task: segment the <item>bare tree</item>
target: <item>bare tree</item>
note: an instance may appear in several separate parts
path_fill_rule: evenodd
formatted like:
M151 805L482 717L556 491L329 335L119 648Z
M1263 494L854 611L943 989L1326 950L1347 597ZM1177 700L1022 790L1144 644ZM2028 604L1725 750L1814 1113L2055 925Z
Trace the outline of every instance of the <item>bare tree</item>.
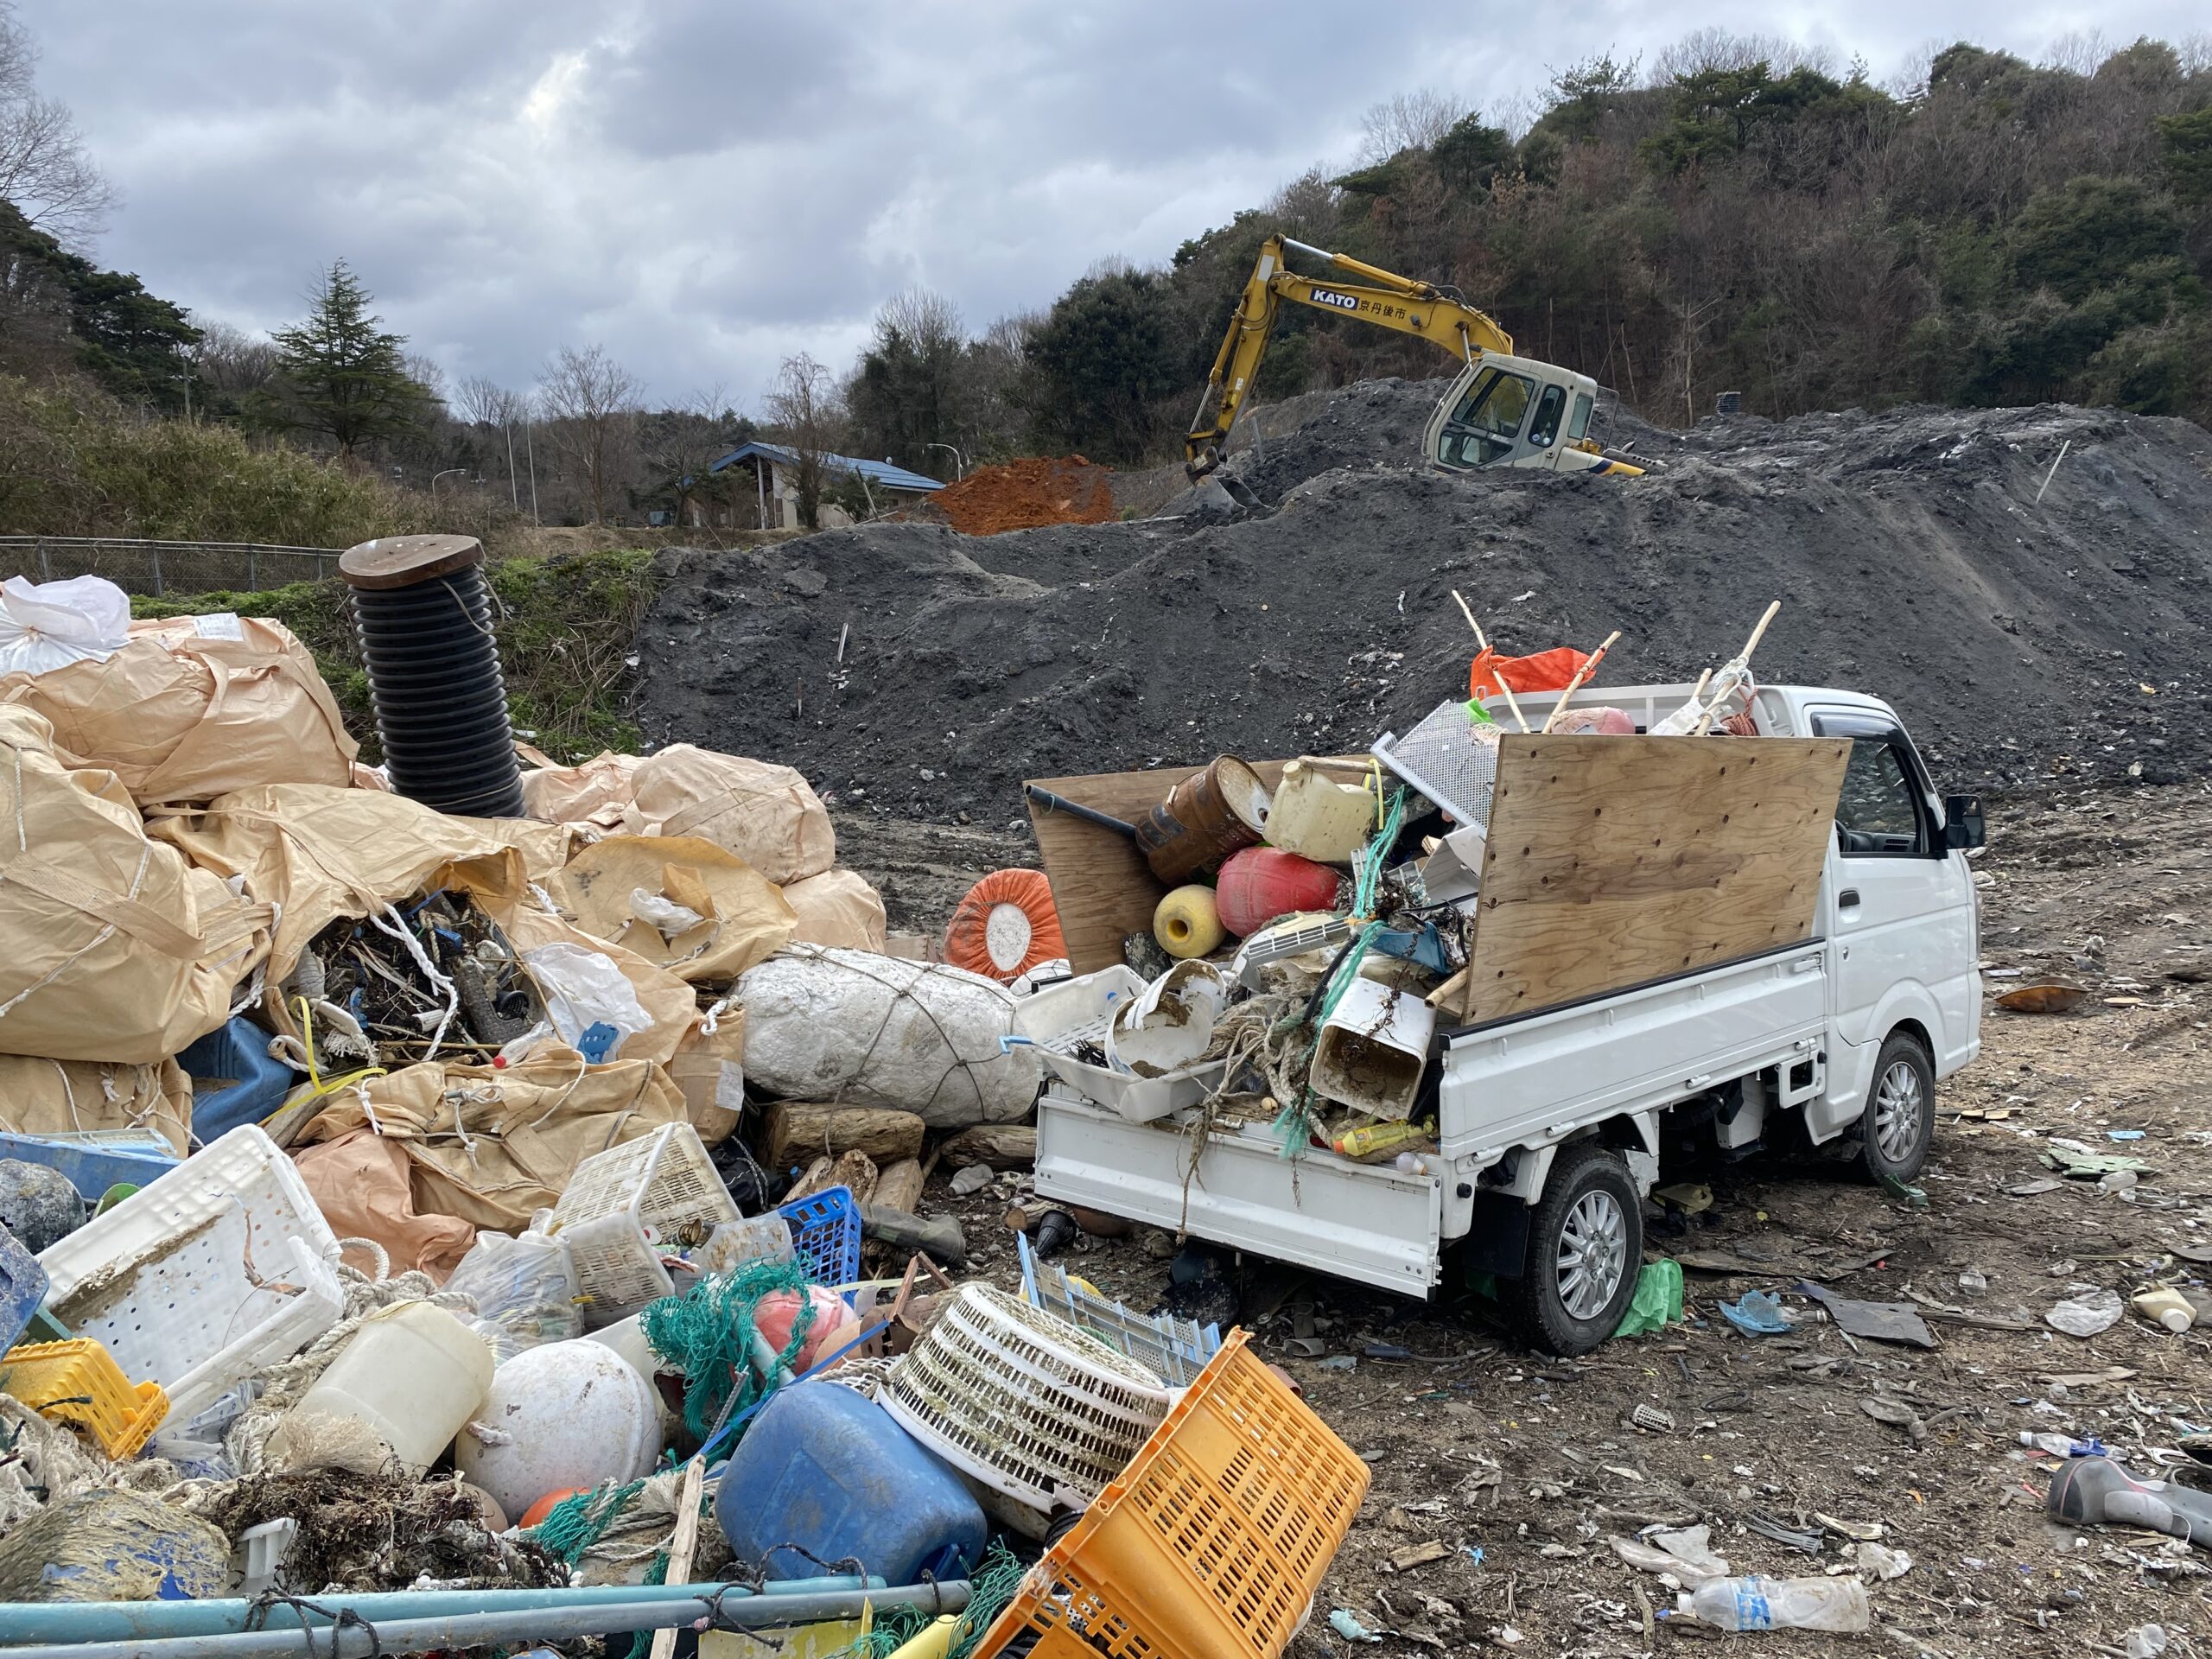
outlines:
M200 378L217 391L238 398L265 388L276 372L279 353L272 341L218 320L200 323L200 339L186 348L186 355Z
M449 400L457 416L467 424L506 428L524 418L526 401L522 396L501 385L486 376L476 375L461 378L455 385Z
M37 47L16 16L14 0L0 0L0 198L12 201L30 224L73 247L80 247L100 231L115 199L112 188L88 156L70 111L60 101L38 95L35 86Z
M1407 149L1431 149L1469 110L1463 102L1434 88L1422 87L1372 105L1363 116L1359 162L1363 166L1380 164Z
M596 344L582 350L563 346L541 372L537 397L558 447L583 469L594 524L603 524L614 462L634 426L641 384Z
M1694 31L1660 53L1652 66L1651 84L1660 86L1708 70L1742 70L1764 62L1774 76L1783 76L1800 67L1832 74L1836 64L1834 51L1826 46L1808 47L1778 35L1734 35L1714 26L1706 26Z
M803 528L818 530L820 509L826 488L827 457L833 454L843 416L832 375L823 365L803 352L784 360L765 402L785 443L797 454L795 485L797 512Z

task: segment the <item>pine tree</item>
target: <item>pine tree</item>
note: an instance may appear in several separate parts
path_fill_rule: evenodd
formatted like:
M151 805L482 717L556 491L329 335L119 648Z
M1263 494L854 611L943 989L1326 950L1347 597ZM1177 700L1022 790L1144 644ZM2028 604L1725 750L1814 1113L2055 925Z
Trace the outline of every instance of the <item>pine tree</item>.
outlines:
M331 264L311 296L312 310L303 322L272 334L280 352L280 370L294 403L297 424L328 435L343 454L353 455L364 443L404 434L418 426L418 410L431 394L405 372L400 350L406 337L380 331L381 317L370 314L372 298L340 258Z

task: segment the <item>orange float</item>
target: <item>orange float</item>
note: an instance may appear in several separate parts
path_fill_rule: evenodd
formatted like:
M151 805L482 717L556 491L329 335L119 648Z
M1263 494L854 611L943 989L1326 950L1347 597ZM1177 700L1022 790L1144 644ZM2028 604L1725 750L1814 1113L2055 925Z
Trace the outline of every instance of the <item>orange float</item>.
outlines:
M950 964L1002 982L1009 982L1041 963L1066 957L1066 949L1048 880L1039 870L1005 869L989 874L973 885L957 909L945 933L944 958Z
M544 1520L555 1506L569 1497L588 1493L593 1489L587 1487L560 1490L545 1495L531 1506L522 1517L518 1525L525 1529L536 1527Z

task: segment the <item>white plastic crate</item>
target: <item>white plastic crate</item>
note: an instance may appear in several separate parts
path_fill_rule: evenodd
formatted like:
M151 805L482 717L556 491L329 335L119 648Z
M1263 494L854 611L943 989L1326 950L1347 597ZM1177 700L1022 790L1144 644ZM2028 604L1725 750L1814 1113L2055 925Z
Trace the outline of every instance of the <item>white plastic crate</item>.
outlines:
M1025 1296L1033 1306L1074 1325L1141 1364L1172 1387L1189 1387L1222 1345L1217 1324L1203 1325L1170 1314L1146 1316L1086 1287L1060 1267L1037 1260L1027 1236L1016 1235Z
M1119 1009L1144 993L1147 982L1126 965L1117 965L1049 987L1016 1002L1014 1037L1003 1040L1033 1045L1045 1065L1079 1095L1132 1122L1147 1122L1200 1103L1219 1082L1226 1063L1212 1060L1165 1077L1147 1078L1111 1070L1102 1062L1108 1027ZM1097 1065L1075 1058L1077 1049L1093 1046L1103 1056Z
M1121 1473L1170 1409L1170 1394L1154 1374L1082 1331L988 1285L972 1283L965 1287L880 1386L877 1402L922 1444L988 1492L1012 1501L988 1505L1001 1520L1031 1536L1041 1536L1055 1491L1064 1487L1092 1499Z
M291 1357L338 1322L344 1299L335 1271L338 1242L289 1158L257 1126L243 1124L40 1255L49 1279L48 1309L78 1335L99 1339L130 1378L158 1381L169 1396L169 1421L181 1425L251 1372Z
M660 1251L704 1244L716 1226L742 1219L698 1136L690 1123L676 1123L580 1162L556 1204L548 1231L567 1238L580 1286L588 1303L589 1317L614 1318L671 1293L672 1283L658 1259Z

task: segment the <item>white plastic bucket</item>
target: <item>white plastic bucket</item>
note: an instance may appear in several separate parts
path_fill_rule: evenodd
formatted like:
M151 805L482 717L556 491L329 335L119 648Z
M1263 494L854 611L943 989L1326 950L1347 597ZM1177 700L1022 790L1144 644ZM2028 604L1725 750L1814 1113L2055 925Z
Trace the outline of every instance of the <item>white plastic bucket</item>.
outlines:
M1314 1094L1380 1119L1401 1122L1408 1117L1418 1095L1435 1023L1435 1013L1414 989L1400 990L1361 976L1353 980L1325 1023L1317 1042L1309 1078Z

